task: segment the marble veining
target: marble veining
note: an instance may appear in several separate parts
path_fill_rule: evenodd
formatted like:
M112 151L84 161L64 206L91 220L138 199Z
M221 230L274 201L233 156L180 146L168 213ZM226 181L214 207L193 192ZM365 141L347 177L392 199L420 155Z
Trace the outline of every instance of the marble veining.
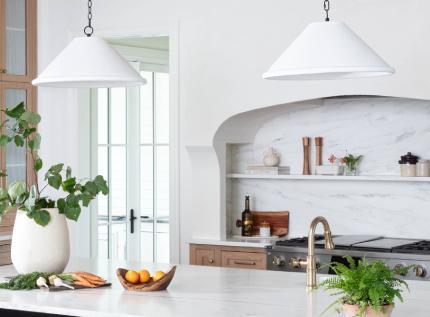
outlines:
M72 259L67 271L80 270L89 271L102 276L113 282L112 287L108 288L55 292L48 292L39 290L23 291L0 290L0 308L20 310L63 315L109 317L113 316L182 317L230 317L261 316L318 317L334 299L327 293L320 290L309 293L305 290L305 274L299 273L182 265L178 265L174 279L166 291L147 293L124 291L115 278L115 268L122 267L137 269L145 267L152 271L168 268L152 263L126 262L120 261ZM405 302L397 304L392 317L408 316L428 317L428 309L427 305L430 288L430 282L409 281L410 293L404 292ZM15 273L11 266L0 267L0 280ZM342 316L331 311L323 316L331 317ZM326 276L318 275L319 280Z
M311 101L290 108L286 105L284 113L265 123L256 134L254 142L250 144L228 144L228 172L243 173L247 165L260 165L264 151L271 145L281 154L281 164L290 166L293 174L302 174L302 148L301 137L306 136L314 137L319 136L324 137L323 159L325 163L330 153L342 157L346 152L365 155L360 166L360 175L399 175L398 157L410 151L421 157L430 159L430 102L397 98L346 97ZM243 208L243 197L247 194L252 196L252 209L266 211L287 210L291 211L290 234L300 236L306 234L309 222L317 215L322 215L328 218L334 233L338 234L357 233L416 238L430 238L428 227L430 220L430 184L424 183L354 182L297 180L292 181L256 179L228 179L227 208L227 226L229 234L237 234L238 230L233 227ZM311 164L314 171L314 144L312 144Z

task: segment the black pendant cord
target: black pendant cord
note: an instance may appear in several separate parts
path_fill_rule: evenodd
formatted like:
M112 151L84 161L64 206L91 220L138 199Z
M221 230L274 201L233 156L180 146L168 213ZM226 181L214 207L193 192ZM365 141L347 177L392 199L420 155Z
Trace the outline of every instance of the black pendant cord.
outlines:
M89 37L93 34L94 30L94 29L92 26L92 0L88 0L88 24L84 29L84 34L88 37Z
M326 16L325 21L328 21L326 22L330 21L329 15L330 5L329 0L324 0L324 11L326 12Z

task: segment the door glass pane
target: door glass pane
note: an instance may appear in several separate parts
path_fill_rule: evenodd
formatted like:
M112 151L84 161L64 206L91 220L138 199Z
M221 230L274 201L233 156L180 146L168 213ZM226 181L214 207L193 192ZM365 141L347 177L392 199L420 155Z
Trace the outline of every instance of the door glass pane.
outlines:
M163 263L169 263L169 223L167 222L157 222L156 225L157 230L156 239L157 252L156 253L157 257L156 258L156 262Z
M112 247L112 257L110 258L125 260L126 258L126 225L125 223L121 223L119 224L112 224L112 231L111 235Z
M126 148L122 146L112 146L111 149L111 178L110 183L111 207L112 205L111 212L112 218L117 217L126 217L126 197L127 199L126 183L127 179L126 174Z
M98 246L98 257L106 259L107 257L108 259L108 226L106 225L100 225L99 223L98 228L98 242L97 240Z
M127 126L126 117L126 88L112 88L110 96L111 100L110 109L110 113L111 129L110 133L111 137L111 144L126 144L126 124Z
M153 146L141 146L141 175L140 179L141 201L141 216L154 217L153 210Z
M6 149L6 168L8 176L7 178L9 184L14 181L26 181L26 154L25 147L18 147L12 142L7 144ZM6 107L11 108L22 102L26 103L26 90L22 89L5 89ZM7 124L8 127L12 127L15 123L15 120L10 120Z
M159 219L159 217L169 217L169 146L157 146L156 149L156 184L156 215Z
M108 179L108 147L104 146L99 146L98 149L98 175L102 175L107 181ZM98 195L97 197L98 207L98 211L99 219L102 221L107 221L108 213L108 196L104 195Z
M101 88L103 89L98 89L98 95L97 93L98 103L97 113L98 115L98 119L97 123L98 127L98 144L107 144L108 142L108 90L105 88Z
M169 74L165 73L155 73L155 107L156 115L155 113L156 123L155 121L156 129L156 143L169 143Z
M152 221L147 221L149 222L142 222L141 225L141 234L140 238L141 242L141 260L147 262L152 262L154 261L153 254L153 242L154 244L153 235L153 228L154 226Z
M153 77L152 72L141 71L141 76L147 80L147 84L141 86L140 93L140 123L141 143L151 144L153 141Z
M6 30L5 34L6 40L5 50L6 64L6 69L8 74L19 75L26 75L26 25L25 16L26 18L25 0L6 0L5 4L6 26Z

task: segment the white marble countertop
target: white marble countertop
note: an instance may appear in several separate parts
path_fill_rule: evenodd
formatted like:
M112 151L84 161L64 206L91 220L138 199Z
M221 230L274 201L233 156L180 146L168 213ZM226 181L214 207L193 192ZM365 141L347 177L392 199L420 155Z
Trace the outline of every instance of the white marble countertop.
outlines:
M244 247L265 248L265 247L273 245L277 240L281 239L281 240L286 238L279 238L275 239L271 238L262 238L258 239L254 237L250 238L243 237L237 236L232 236L225 239L218 240L216 239L206 239L194 238L189 241L190 244L199 244L214 245L225 246Z
M123 291L115 276L115 269L119 266L137 269L145 267L151 270L160 269L166 270L168 266L137 263L113 263L109 261L94 261L73 259L67 270L84 270L98 274L113 282L112 288L108 288L55 292L51 293L39 290L27 291L18 291L0 290L0 308L42 312L62 315L107 317L118 316L178 317L247 316L262 316L317 317L333 299L328 294L321 291L307 293L305 289L305 275L301 273L291 273L281 272L179 265L174 279L166 291L147 293ZM430 290L430 282L410 282L411 294L405 293L405 304L398 304L392 317L428 317L428 297ZM0 267L0 278L15 274L12 266ZM335 313L329 313L323 316L339 316Z

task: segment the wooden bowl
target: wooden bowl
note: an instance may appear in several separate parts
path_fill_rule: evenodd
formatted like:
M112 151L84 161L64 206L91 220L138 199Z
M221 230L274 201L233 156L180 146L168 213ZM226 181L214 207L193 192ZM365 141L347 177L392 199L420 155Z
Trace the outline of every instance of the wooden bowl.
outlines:
M176 270L176 266L173 266L162 278L156 281L151 280L145 283L135 284L130 283L125 280L125 275L128 270L122 268L118 268L116 272L119 280L121 284L125 290L134 291L144 292L161 291L167 289L174 276Z

